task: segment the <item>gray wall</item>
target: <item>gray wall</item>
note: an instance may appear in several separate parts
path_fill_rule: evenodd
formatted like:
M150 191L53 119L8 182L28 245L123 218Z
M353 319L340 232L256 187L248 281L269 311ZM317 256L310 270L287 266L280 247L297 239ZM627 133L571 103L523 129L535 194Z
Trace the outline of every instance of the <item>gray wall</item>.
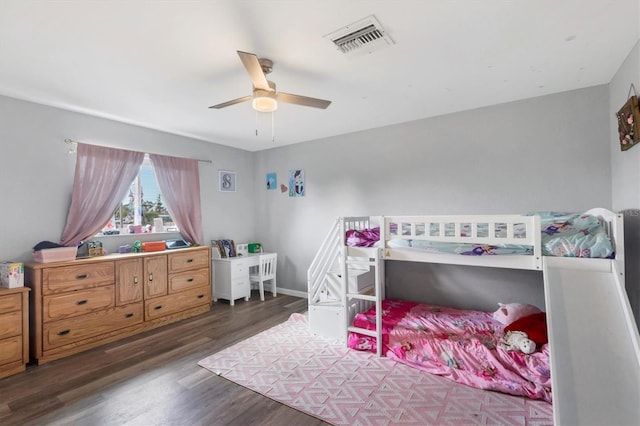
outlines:
M257 219L257 237L269 249L278 251L280 258L279 283L289 289L306 291L306 270L333 221L339 216L393 214L456 214L519 213L538 210L581 211L594 207L611 208L611 179L608 118L609 114L608 90L605 85L591 88L494 106L301 144L258 152L256 158L256 195L260 213ZM292 198L279 191L268 191L263 187L266 172L277 172L279 183L285 183L291 169L304 169L306 176L306 197ZM462 287L459 292L470 296L459 300L460 304L479 307L496 306L496 294L481 300L470 292L469 274L456 273ZM530 302L543 305L540 275L524 274L522 295ZM502 281L502 299L513 298L512 274L502 280L500 271L493 271L485 280ZM397 272L411 268L412 274L425 265L398 266L389 264L387 271L390 281L406 281L393 276ZM436 285L451 277L447 273L433 273Z
M612 80L609 86L609 93L610 109L608 117L610 124L612 176L612 190L613 210L618 211L623 211L625 220L626 264L626 288L636 319L636 323L640 325L640 261L640 201L640 146L636 146L622 153L618 140L616 119L615 114L625 103L629 94L631 83L635 86L636 91L640 96L640 41L634 47Z
M252 153L240 150L50 107L0 96L0 141L2 148L0 175L3 191L3 200L0 212L0 259L22 261L31 260L31 248L40 241L47 240L58 242L65 224L72 190L76 156L68 153L69 146L63 142L65 138L102 145L200 159L211 159L213 163L200 163L201 197L205 241L222 237L246 240L255 236L254 205L254 159ZM238 193L220 193L217 186L219 169L237 171ZM146 236L122 236L101 238L110 251L135 239L158 240L158 235L150 234Z

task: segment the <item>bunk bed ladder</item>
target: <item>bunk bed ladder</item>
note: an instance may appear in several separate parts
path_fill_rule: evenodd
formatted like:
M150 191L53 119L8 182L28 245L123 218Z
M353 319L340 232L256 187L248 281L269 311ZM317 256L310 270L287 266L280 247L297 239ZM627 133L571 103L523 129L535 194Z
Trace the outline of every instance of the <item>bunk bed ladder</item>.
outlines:
M307 272L308 284L308 296L310 305L322 304L324 302L339 302L340 286L341 284L338 276L335 272L335 268L340 256L341 239L339 233L340 223L336 220L321 245Z
M345 332L343 339L347 342L349 332L354 332L376 338L376 352L378 356L382 356L382 301L385 297L384 292L383 280L384 274L384 263L382 260L382 250L378 248L371 249L369 257L352 257L345 254L343 265L343 295L345 302L345 312L343 317L345 322L342 327ZM373 269L375 278L373 286L367 292L359 292L357 288L351 288L349 285L349 273L364 268ZM375 330L369 330L357 327L351 325L356 314L364 311L372 306L375 306L376 312L376 323Z
M337 332L340 328L344 302L342 295L342 288L341 266L343 235L341 218L337 218L321 245L307 272L308 286L308 295L309 323L311 331L319 335L339 339L342 337Z
M332 226L320 247L308 271L308 301L310 330L315 334L330 338L334 338L346 344L348 334L347 325L351 324L356 314L365 310L374 305L379 307L384 296L382 251L377 248L352 248L356 254L350 254L350 248L345 245L345 234L347 229L363 229L370 226L370 217L340 217ZM381 330L381 313L379 311L376 330ZM376 337L376 332L364 330L362 333ZM381 339L377 339L380 343L378 353L381 352Z

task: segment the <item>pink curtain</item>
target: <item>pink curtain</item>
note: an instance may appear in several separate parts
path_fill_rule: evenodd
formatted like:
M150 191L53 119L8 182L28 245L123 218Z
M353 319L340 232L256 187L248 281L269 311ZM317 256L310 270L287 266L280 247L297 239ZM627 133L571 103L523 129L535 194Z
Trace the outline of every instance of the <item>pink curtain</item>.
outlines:
M149 154L160 190L166 202L167 209L178 227L182 235L188 242L204 245L204 239L202 229L202 223L198 161L189 159Z
M61 244L65 246L74 246L94 235L108 222L117 206L121 202L134 179L138 175L145 153L110 148L85 144L78 144L74 183L71 204L61 239Z

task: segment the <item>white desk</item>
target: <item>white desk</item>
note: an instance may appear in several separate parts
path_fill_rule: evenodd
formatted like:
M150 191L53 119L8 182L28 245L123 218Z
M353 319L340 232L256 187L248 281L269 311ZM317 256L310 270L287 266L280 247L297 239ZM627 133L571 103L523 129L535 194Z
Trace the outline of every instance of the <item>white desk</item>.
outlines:
M251 290L249 276L250 268L259 265L260 256L268 253L250 253L234 257L228 258L212 259L213 274L211 274L212 278L212 287L213 301L215 302L219 299L224 299L229 300L231 307L236 299L243 298L248 302Z

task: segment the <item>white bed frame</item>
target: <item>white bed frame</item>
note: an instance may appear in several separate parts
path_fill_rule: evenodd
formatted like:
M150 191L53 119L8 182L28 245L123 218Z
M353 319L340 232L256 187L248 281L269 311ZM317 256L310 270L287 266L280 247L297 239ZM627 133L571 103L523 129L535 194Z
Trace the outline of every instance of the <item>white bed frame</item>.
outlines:
M519 269L542 270L542 257L540 242L540 216L504 215L481 215L477 216L384 216L384 230L380 240L385 242L384 258L390 260L416 261L438 263ZM418 250L402 248L391 248L388 244L390 239L421 240L448 243L468 243L490 245L511 244L533 246L533 256L518 255L498 256L463 256L455 254L435 253L425 253ZM524 225L525 233L524 238L515 238L514 233L514 225ZM503 238L496 235L496 229L501 225L506 226L507 232ZM488 234L479 236L477 231L481 224L488 229ZM437 225L439 231L438 235L430 235L431 224ZM471 235L462 237L462 231L466 226L471 229Z
M543 276L551 356L555 424L637 424L640 417L640 339L624 286L624 236L622 215L603 209L592 209L586 213L600 218L614 245L615 259L558 258L542 256L540 216L510 215L469 215L346 217L340 218L324 242L309 270L309 322L313 332L346 341L348 333L352 331L378 338L377 352L381 355L381 302L385 297L384 260L396 260L542 271ZM534 255L465 256L454 254L432 253L406 248L389 247L390 239L425 240L443 242L495 245L512 244L532 246ZM350 229L361 230L380 225L380 241L376 247L348 247L345 243L345 232ZM374 305L378 307L376 317L377 331L370 331L351 326L354 315ZM331 281L330 252L333 240L338 242L338 282ZM506 226L507 232L503 237L497 236L495 230ZM525 228L524 236L513 233L516 226ZM605 342L612 347L594 348L595 342ZM363 271L370 271L364 283L358 281ZM489 229L488 235L478 235L478 228ZM439 233L431 234L432 224L438 224ZM461 229L471 229L471 236L462 235ZM603 318L595 320L595 311Z

